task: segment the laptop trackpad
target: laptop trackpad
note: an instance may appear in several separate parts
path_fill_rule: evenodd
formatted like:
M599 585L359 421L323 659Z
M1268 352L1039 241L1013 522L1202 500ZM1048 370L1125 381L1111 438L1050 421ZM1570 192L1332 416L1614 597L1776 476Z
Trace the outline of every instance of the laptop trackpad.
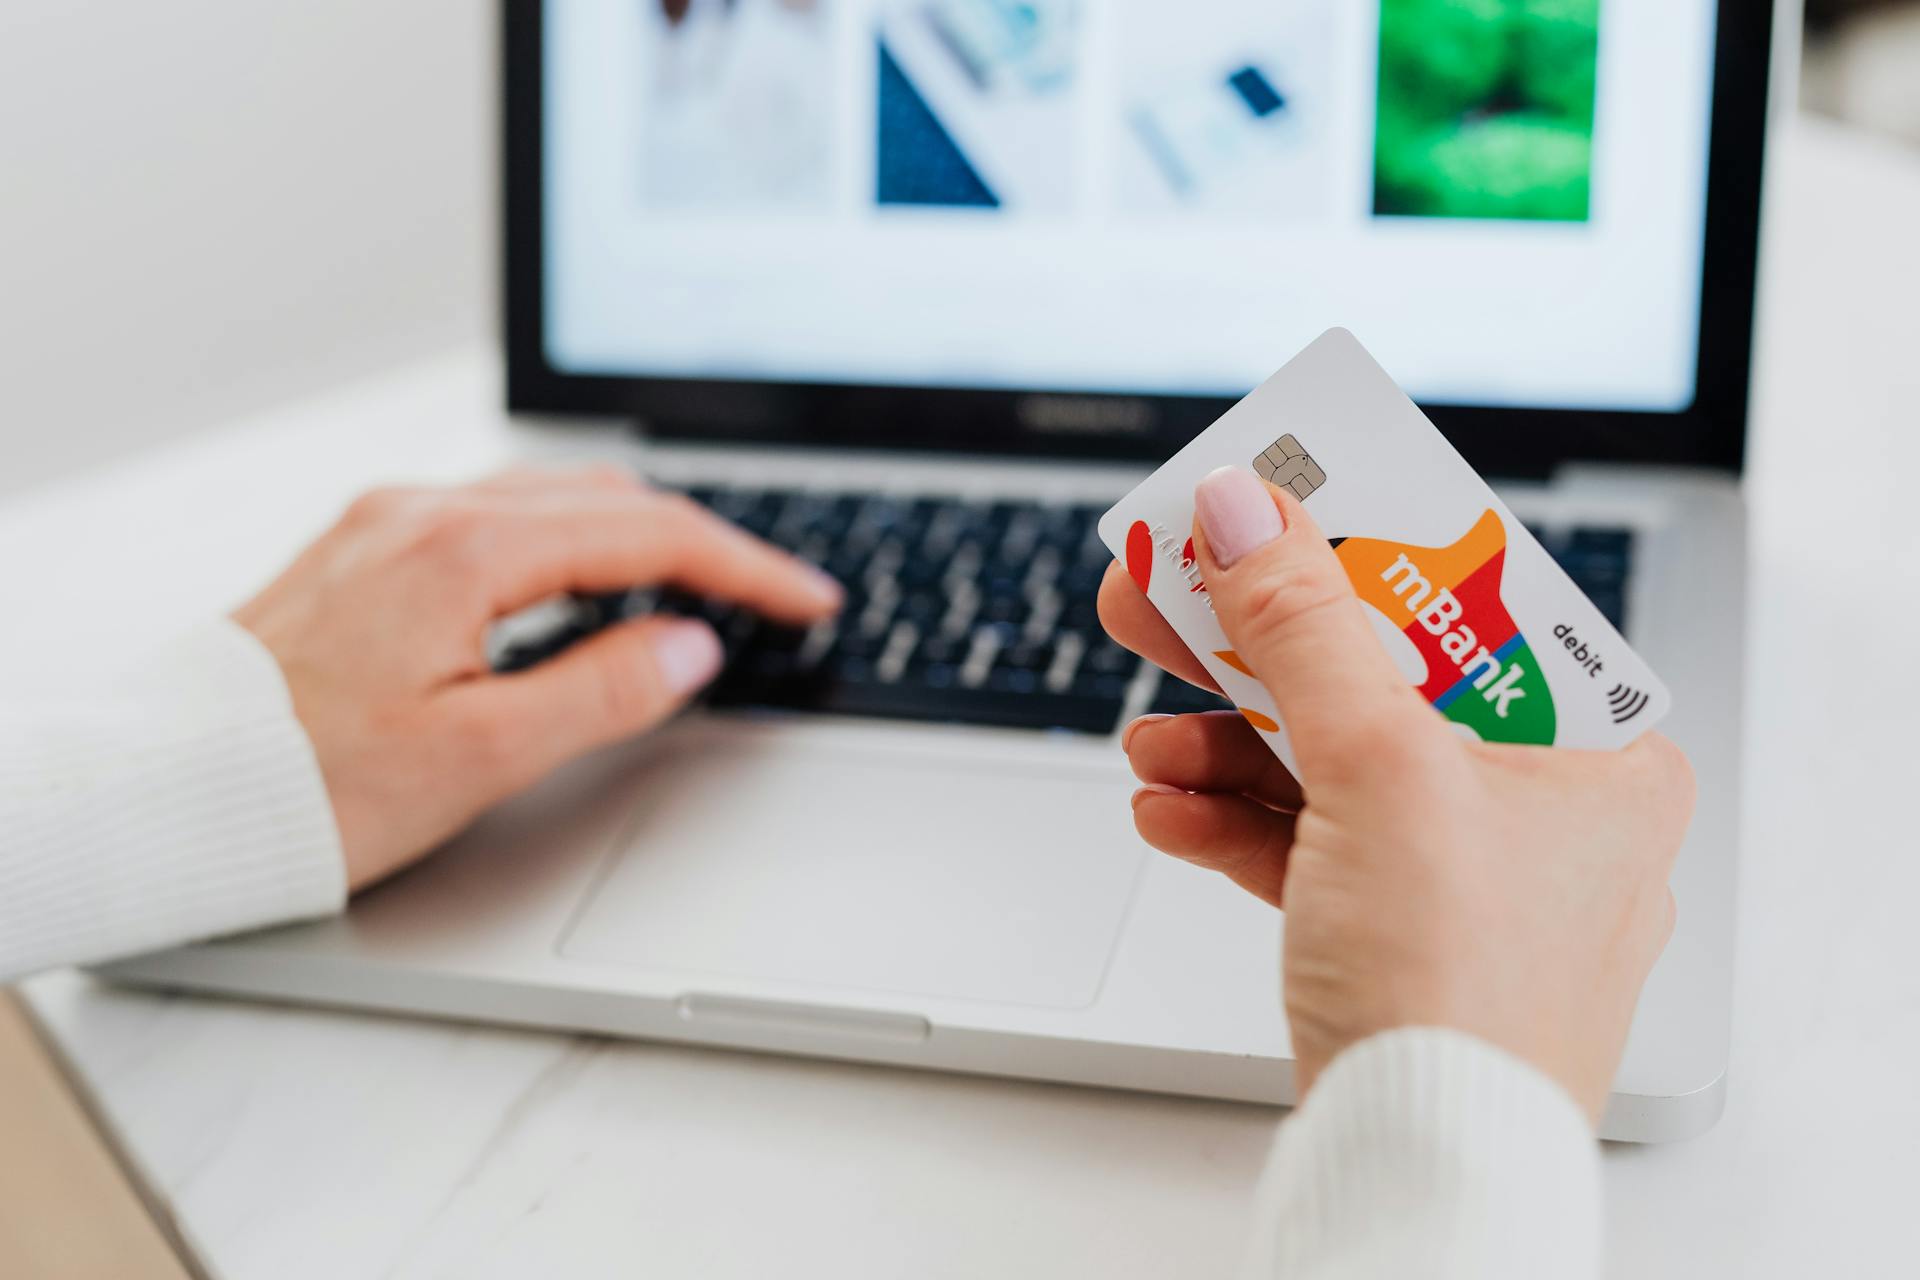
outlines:
M660 759L639 782L640 805L605 874L561 944L563 956L685 974L693 987L709 976L1064 1008L1094 1002L1146 853L1129 821L1126 781L1111 774L1001 766L970 759L762 746L736 743Z

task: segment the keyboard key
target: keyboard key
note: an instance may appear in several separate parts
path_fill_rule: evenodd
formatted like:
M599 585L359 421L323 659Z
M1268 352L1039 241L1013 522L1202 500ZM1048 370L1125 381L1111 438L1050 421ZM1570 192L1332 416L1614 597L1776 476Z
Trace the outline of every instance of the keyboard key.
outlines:
M1141 660L1134 654L1102 635L1091 647L1088 657L1084 660L1086 668L1100 674L1129 674L1138 669Z
M1543 542L1568 574L1607 619L1619 630L1626 630L1626 595L1633 564L1634 534L1628 529L1584 526L1562 531L1549 530Z
M1082 697L1112 700L1116 706L1123 700L1131 683L1132 675L1083 671L1075 678L1070 692Z
M571 622L538 639L512 645L494 661L494 669L501 674L520 672L552 658L593 633L590 629Z
M964 662L971 647L971 641L968 637L943 634L934 634L923 637L911 660L915 664L925 666L942 665L957 669Z
M997 660L999 667L1032 671L1045 671L1053 662L1054 646L1050 643L1038 642L1022 639L1000 653Z
M1029 669L1011 668L1001 664L989 672L986 682L987 689L998 691L1031 695L1042 687L1040 673Z
M1604 555L1623 560L1628 556L1632 545L1633 537L1631 530L1616 528L1576 527L1569 538L1570 549L1576 554Z
M1002 587L990 593L979 613L980 620L991 623L1001 623L1017 627L1025 623L1031 611L1031 605L1018 593L1017 588Z
M1619 587L1606 587L1586 590L1591 602L1614 627L1624 633L1626 609L1624 592Z

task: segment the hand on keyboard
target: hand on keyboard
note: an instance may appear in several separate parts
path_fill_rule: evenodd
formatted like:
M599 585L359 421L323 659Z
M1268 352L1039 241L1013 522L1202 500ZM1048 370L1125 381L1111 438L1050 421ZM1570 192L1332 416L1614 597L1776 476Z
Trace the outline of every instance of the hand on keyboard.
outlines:
M325 780L354 889L374 882L458 831L476 815L589 749L636 735L667 718L716 673L723 655L711 630L676 618L651 618L599 635L530 672L494 676L476 642L496 619L561 592L603 592L633 582L673 583L803 624L834 611L841 593L816 571L679 498L647 489L629 477L606 469L565 473L515 472L462 488L389 490L366 495L277 580L233 615L277 660ZM586 635L576 625L554 641L562 646Z
M1099 580L1110 557L1093 530L1101 508L1013 503L978 504L950 498L731 489L693 489L695 501L831 572L847 591L841 615L804 631L774 626L745 613L678 593L643 590L605 596L583 605L562 643L616 620L658 611L703 617L716 626L727 645L728 665L707 699L710 705L1107 734L1113 730L1142 665L1101 631L1094 606ZM551 643L510 654L507 665L524 665L552 651Z

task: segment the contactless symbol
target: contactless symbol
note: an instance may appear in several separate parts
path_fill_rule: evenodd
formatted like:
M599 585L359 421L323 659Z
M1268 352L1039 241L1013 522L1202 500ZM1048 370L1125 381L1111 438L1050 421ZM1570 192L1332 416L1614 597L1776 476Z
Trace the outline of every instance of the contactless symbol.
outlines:
M1289 489L1303 501L1327 482L1327 474L1305 450L1294 435L1288 433L1276 441L1253 460L1252 465L1260 477L1277 486Z
M1607 696L1614 724L1625 724L1643 711L1650 701L1649 694L1621 684L1616 684Z

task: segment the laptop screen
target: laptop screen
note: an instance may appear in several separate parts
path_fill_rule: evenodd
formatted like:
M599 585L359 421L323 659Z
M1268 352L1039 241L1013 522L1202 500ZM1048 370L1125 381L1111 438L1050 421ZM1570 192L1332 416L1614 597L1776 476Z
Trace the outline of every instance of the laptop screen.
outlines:
M1351 327L1416 398L1430 404L1678 412L1695 401L1715 26L1714 0L701 0L546 0L541 77L544 356L560 374L898 386L1229 396L1241 394L1327 326Z

